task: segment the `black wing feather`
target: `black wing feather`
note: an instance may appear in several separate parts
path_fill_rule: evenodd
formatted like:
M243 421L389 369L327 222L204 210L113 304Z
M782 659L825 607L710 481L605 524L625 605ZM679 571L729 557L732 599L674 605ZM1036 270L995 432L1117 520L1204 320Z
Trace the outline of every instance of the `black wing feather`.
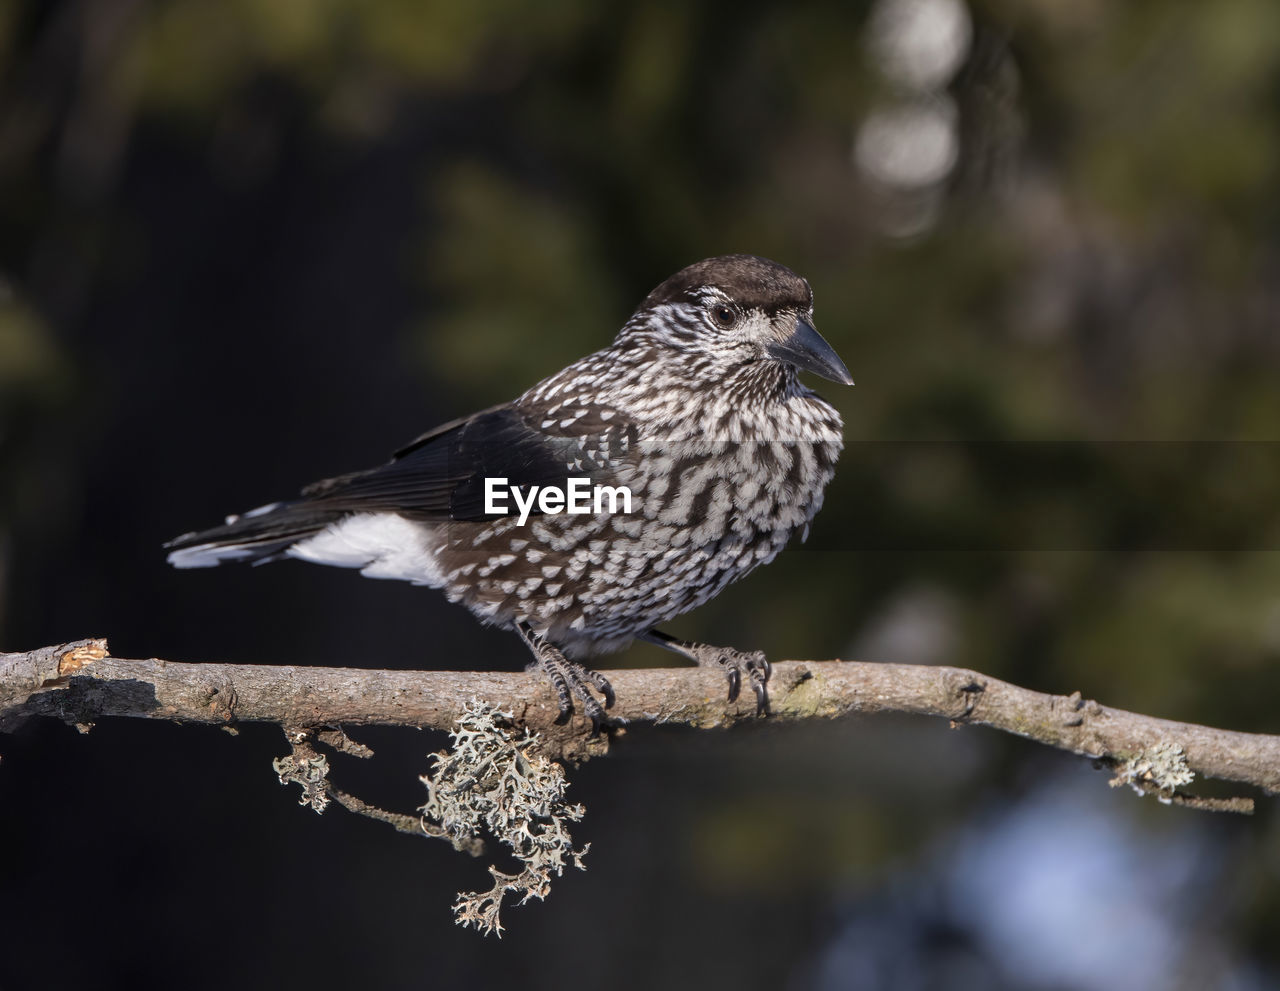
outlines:
M230 519L223 526L183 535L165 545L174 551L204 546L238 548L243 559L273 560L292 544L353 512L391 512L424 522L475 521L497 517L484 513L484 484L486 477L506 478L508 486L564 486L570 477L587 477L597 484L617 484L614 467L635 454L635 426L609 410L592 410L565 426L561 420L549 422L536 411L501 405L445 424L417 438L381 467L320 481L304 488L299 499L274 504ZM514 513L514 499L507 503Z
M304 502L323 509L342 512L391 511L423 521L480 520L491 517L484 513L484 479L506 477L508 486L565 486L569 477L586 477L598 484L614 484L607 435L620 436L626 427L619 417L605 425L594 416L573 424L574 432L545 430L517 407L508 406L493 408L432 430L401 450L389 463L374 469L319 482L303 490ZM592 427L605 428L594 435Z

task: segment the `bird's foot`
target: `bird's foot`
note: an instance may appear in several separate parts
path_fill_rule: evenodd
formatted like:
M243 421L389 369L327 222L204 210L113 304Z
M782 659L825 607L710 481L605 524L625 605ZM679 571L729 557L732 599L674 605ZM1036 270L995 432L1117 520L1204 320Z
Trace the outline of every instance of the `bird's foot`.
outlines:
M731 703L738 698L743 679L750 684L756 696L756 716L769 716L769 706L767 683L771 674L771 666L762 651L743 652L735 649L694 643L691 651L697 663L704 667L717 667L723 670L729 682L728 699Z
M728 701L733 703L738 698L743 681L747 680L755 694L757 703L756 716L769 716L767 683L771 675L771 666L762 651L744 652L731 648L681 641L655 630L642 638L695 661L699 666L717 668L723 670L729 682Z
M549 677L558 697L559 713L555 721L556 725L564 725L571 717L574 709L573 700L575 696L581 701L584 712L592 722L592 736L599 736L600 729L608 720L605 710L613 707L615 700L614 691L606 678L598 672L565 657L561 651L539 634L522 624L516 628L535 657L537 666ZM591 692L593 687L604 699L603 707Z
M581 700L585 714L590 718L592 725L592 736L597 736L608 719L605 710L613 706L615 698L611 685L602 674L566 658L553 648L551 652L539 655L538 662L552 682L557 694L559 705L559 713L555 721L558 726L567 723L573 713L573 696ZM604 698L603 708L591 692L590 687L594 687Z

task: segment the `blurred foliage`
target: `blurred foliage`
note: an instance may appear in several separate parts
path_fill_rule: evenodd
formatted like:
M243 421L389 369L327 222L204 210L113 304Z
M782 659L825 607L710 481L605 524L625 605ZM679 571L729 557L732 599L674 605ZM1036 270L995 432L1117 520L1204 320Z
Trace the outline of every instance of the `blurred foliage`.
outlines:
M0 281L0 477L6 481L0 488L0 629L4 628L8 610L8 586L11 581L12 528L14 521L47 505L46 497L32 479L25 477L24 469L39 457L27 442L35 420L48 416L66 400L70 381L68 361L53 339L48 326L38 313L18 299L12 288Z
M449 369L451 378L482 385L496 382L495 395L502 400L512 383L528 379L531 352L541 366L555 370L576 359L596 328L609 325L628 304L610 291L614 284L597 270L599 254L590 225L549 197L538 197L479 163L462 163L433 183L434 206L449 236L429 238L425 266L432 283L458 303L444 316L426 318L420 334L424 366ZM565 272L588 273L588 278L563 279Z
M36 312L16 299L11 289L0 285L0 442L12 429L12 420L19 405L54 398L65 376L65 362L50 334L48 327Z

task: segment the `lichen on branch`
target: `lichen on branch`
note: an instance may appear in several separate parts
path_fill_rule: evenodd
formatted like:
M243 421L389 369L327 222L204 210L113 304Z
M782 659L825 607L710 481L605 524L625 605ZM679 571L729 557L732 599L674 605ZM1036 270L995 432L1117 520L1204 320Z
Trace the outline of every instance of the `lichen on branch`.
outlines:
M500 913L506 894L521 896L518 904L548 896L552 877L561 875L568 865L585 870L583 859L590 844L576 849L567 824L582 820L584 807L564 801L567 781L562 767L538 751L539 736L528 731L518 739L511 730L512 715L482 701L471 700L451 732L451 750L433 753L431 773L421 777L429 795L420 812L458 843L489 833L510 849L523 868L518 874L506 874L492 865L489 870L494 882L490 890L460 893L454 907L457 924L502 936Z

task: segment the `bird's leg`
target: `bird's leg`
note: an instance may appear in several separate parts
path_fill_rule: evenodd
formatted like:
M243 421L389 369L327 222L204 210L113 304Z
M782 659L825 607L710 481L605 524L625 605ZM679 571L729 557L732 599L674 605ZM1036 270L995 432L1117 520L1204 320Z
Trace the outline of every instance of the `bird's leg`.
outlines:
M729 682L728 701L733 702L738 697L743 676L748 679L755 693L757 702L756 716L767 716L769 712L767 682L771 674L771 666L762 651L742 652L734 649L690 642L680 640L654 629L639 638L692 660L700 666L721 668L725 673Z
M605 709L613 707L615 699L613 690L607 679L597 672L566 658L561 651L525 623L517 623L516 630L535 657L536 663L549 677L557 693L560 710L555 723L564 724L571 717L573 710L572 696L576 695L582 702L584 710L592 723L592 736L598 735L601 726L607 719ZM591 693L588 684L595 687L604 698L603 708Z

